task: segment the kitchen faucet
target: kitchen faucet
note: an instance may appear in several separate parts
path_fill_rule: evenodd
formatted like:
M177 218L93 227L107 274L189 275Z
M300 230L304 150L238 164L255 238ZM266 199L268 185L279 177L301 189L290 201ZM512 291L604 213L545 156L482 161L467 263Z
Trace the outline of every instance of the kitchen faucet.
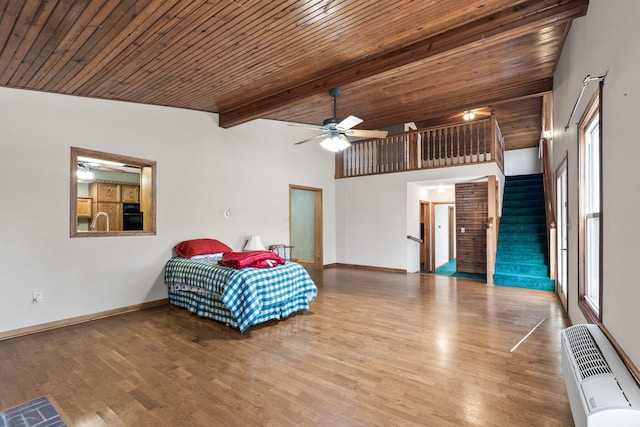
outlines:
M109 228L109 217L107 213L102 211L96 213L91 224L90 223L90 228L95 228L98 216L105 216L106 218L106 230L107 232L110 231Z

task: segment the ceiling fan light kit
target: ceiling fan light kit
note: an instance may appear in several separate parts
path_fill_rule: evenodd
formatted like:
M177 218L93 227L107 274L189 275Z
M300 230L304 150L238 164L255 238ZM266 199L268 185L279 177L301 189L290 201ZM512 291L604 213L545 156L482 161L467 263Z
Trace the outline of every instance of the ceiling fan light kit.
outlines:
M329 91L329 95L334 99L333 117L324 120L322 126L315 129L323 132L322 134L297 142L296 145L301 144L318 139L322 139L320 145L327 150L334 152L338 152L348 148L351 144L347 136L359 138L385 138L387 135L387 131L350 129L364 121L357 117L351 115L342 120L337 118L337 98L343 92L338 88L334 88Z
M347 138L343 136L336 132L336 134L325 139L319 144L328 151L337 152L341 151L347 148L351 145Z

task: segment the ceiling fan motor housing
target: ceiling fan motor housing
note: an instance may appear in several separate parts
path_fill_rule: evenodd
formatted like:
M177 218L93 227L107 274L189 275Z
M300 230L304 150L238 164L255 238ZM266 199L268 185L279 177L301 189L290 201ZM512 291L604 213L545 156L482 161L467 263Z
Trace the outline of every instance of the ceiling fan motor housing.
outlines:
M323 121L323 126L328 129L335 129L338 123L340 123L342 120L336 117L331 117L333 118L328 118Z

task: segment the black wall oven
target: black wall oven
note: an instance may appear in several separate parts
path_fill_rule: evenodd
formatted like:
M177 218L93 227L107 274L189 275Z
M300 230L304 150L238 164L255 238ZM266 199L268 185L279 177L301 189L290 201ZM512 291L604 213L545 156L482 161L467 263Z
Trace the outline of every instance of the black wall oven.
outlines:
M143 214L140 210L140 203L123 203L123 230L143 230Z

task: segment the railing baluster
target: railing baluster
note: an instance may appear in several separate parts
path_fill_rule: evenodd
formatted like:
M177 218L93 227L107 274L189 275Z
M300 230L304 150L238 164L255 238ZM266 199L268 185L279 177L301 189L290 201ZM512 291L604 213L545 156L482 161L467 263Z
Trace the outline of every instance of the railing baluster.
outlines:
M387 168L388 148L388 143L384 143L382 147L382 148L381 171L379 172L383 173L387 172ZM387 140L384 141L387 142Z
M375 140L373 146L374 144L374 156L375 156L373 173L379 173L379 145L381 144L382 140Z
M394 152L394 148L396 140L395 136L390 139L389 144L389 167L388 171L393 173L394 169L394 163L395 159Z
M456 155L456 164L459 164L460 162L460 126L456 126L456 144L457 148Z
M419 170L422 166L422 147L423 135L420 131L416 136L416 163L415 168Z
M371 168L371 152L370 147L371 141L367 141L365 142L366 148L366 163L365 174L370 174Z
M376 150L377 156L377 169L376 173L381 173L382 171L381 167L382 157L382 150L383 140L379 140L377 144Z
M476 142L476 162L479 162L480 160L480 126L479 123L476 127L476 135L477 133Z
M451 128L445 128L445 165L451 164L450 163L450 153L451 151L449 145L450 147L450 136Z
M393 148L393 156L394 160L393 165L393 170L395 171L399 170L399 166L400 160L398 155L399 137L396 136L394 139Z
M358 163L359 157L359 151L357 147L354 147L353 154L353 165L354 175L357 176L359 175L359 161Z
M429 167L433 167L435 164L435 145L436 141L435 136L435 130L433 130L428 133L430 133L429 138L430 139L429 144L430 153L429 158Z
M432 131L427 131L425 132L424 145L424 152L423 157L425 162L423 166L424 168L428 168L430 167L430 163L429 159L431 151L430 148L430 132Z
M483 156L483 161L485 161L487 160L486 149L487 142L486 131L486 123L484 122L482 123L482 127L483 139L482 137L483 143L483 150L482 148Z
M392 172L396 170L397 161L396 157L396 153L397 137L394 137L391 142L390 147L390 171Z
M353 159L354 155L354 150L350 150L349 162L350 164L350 174L351 176L355 176L354 163Z
M394 146L395 168L394 170L396 171L400 170L401 159L400 158L400 145L401 139L400 137L396 137Z
M476 162L474 160L474 136L475 138L474 132L474 128L473 123L469 123L470 147L470 163Z
M428 168L429 166L429 158L430 152L429 147L430 135L430 131L426 131L422 134L424 135L423 142L423 168Z
M487 122L483 122L484 137L483 142L484 140L484 161L488 161L489 160L488 155L489 137L488 136L489 130L487 127Z
M442 162L444 157L443 146L444 140L443 142L444 129L439 129L437 133L438 134L437 139L437 147L438 151L437 156L437 163L433 166L442 166Z
M345 174L347 176L351 176L350 166L349 162L350 154L351 149L346 149L345 152L344 160Z

